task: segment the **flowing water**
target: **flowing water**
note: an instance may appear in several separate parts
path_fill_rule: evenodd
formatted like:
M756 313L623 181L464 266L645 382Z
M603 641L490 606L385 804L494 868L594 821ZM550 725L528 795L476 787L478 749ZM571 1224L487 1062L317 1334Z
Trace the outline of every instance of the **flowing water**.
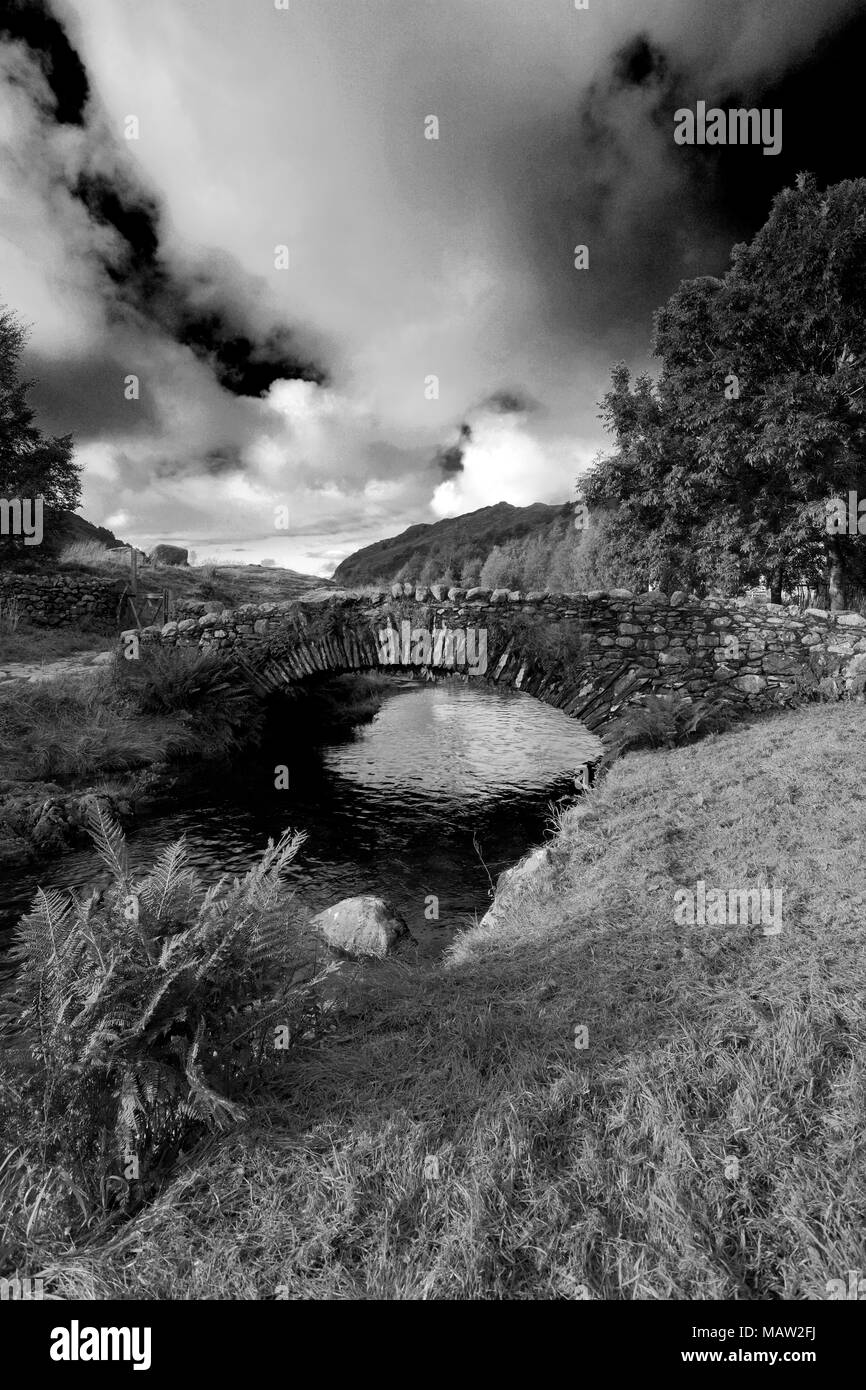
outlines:
M185 833L194 863L209 882L226 872L243 872L287 825L308 835L289 873L302 903L316 912L347 896L370 892L386 898L403 914L426 955L436 955L460 929L487 909L495 877L546 836L551 806L573 797L575 769L601 752L599 740L566 716L523 694L458 682L403 683L390 694L371 722L356 729L352 737L325 746L298 748L292 738L291 713L271 725L259 750L230 767L196 767L167 805L128 834L132 867L143 868L165 845ZM106 880L93 853L89 850L67 854L24 875L0 880L1 927L8 928L26 908L37 885L83 889ZM289 767L289 789L275 789L275 766Z

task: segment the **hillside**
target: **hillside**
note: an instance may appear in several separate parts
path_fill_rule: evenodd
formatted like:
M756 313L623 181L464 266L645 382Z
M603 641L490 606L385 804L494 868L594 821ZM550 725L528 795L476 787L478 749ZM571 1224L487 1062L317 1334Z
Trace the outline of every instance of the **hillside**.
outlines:
M494 548L509 542L544 536L571 514L570 504L550 505L538 503L522 508L504 502L466 514L433 523L413 525L396 537L391 537L360 549L341 562L332 577L341 585L352 586L402 578L429 580L448 577L458 580L477 582L481 568Z
M80 542L94 542L109 548L127 543L105 527L94 525L76 513L68 511L62 513L59 532L53 540L52 549L58 550L69 544Z

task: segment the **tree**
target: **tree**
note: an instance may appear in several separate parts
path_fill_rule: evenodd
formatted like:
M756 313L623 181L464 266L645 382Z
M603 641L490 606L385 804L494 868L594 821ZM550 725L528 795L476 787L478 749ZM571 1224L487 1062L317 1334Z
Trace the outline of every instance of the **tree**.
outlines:
M845 181L821 193L810 175L776 197L767 222L750 244L735 247L727 274L684 282L655 317L653 352L663 360L657 382L641 375L632 386L626 366L615 367L602 414L616 438L616 451L598 463L585 488L589 506L602 508L623 549L665 588L670 581L703 592L715 586L730 593L766 573L774 601L780 601L783 587L799 581L829 584L833 607L844 606L844 587L862 584L866 575L866 547L862 536L828 531L828 503L853 491L866 498L866 180Z
M9 501L16 499L36 501L41 496L43 503L43 529L48 532L62 510L74 510L80 503L80 465L74 460L71 436L53 437L44 436L34 423L34 413L27 399L34 382L20 380L19 369L20 358L27 338L27 330L11 311L0 307L0 497ZM9 555L23 544L21 537L0 535L0 555Z

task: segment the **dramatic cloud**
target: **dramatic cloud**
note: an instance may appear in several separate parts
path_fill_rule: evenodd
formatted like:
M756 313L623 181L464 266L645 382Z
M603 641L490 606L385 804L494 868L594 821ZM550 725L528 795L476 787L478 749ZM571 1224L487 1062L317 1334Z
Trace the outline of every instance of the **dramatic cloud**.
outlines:
M124 535L145 544L175 537L205 554L272 559L323 572L356 546L411 524L494 502L563 501L603 440L597 408L615 358L647 366L652 313L683 277L722 270L731 246L763 221L772 195L803 166L835 178L860 174L837 135L858 117L855 80L829 98L828 72L856 50L857 0L731 0L722 7L710 0L611 0L582 12L559 0L437 0L437 4L295 0L288 11L221 0L148 0L148 5L119 5L116 0L6 1L0 18L1 298L33 324L29 355L42 425L75 435L85 470L84 512L96 522L122 515ZM757 150L677 148L672 139L674 110L698 99L785 107L784 151L774 160ZM289 532L274 529L275 508L289 506ZM576 246L588 247L589 270L575 268ZM438 140L424 139L429 115L439 120Z

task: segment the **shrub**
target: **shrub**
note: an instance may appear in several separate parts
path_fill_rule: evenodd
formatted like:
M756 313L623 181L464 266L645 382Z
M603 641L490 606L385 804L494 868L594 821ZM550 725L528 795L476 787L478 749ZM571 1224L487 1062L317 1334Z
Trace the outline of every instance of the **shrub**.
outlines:
M118 658L113 669L116 690L132 709L144 715L171 716L195 733L204 753L216 756L240 747L260 732L264 719L264 709L258 696L243 682L230 661L218 653L187 647L142 646L139 660L131 661Z
M495 614L489 619L488 632L489 650L491 654L502 652L508 647L537 669L544 671L548 676L560 678L570 677L585 661L589 643L588 635L576 626L563 630L558 625L544 626L525 614L516 613L505 621Z
M708 734L730 728L736 714L728 701L694 700L679 694L645 696L640 704L632 705L611 722L604 734L606 749L603 763L610 763L629 749L652 747L675 747Z
M303 1026L304 998L288 984L296 958L297 926L287 906L283 876L305 836L287 831L244 876L205 887L192 866L183 839L165 849L148 872L132 876L122 831L95 805L89 827L101 860L111 874L111 886L83 901L75 894L38 890L31 909L16 928L12 956L18 972L1 1001L0 1039L4 1044L3 1117L13 1133L17 1124L40 1150L45 1164L66 1166L79 1193L110 1188L128 1198L129 1190L118 1176L134 1154L142 1184L171 1162L191 1138L235 1122L243 1112L232 1096L242 1082L245 1088L273 1055L274 1019L295 1032Z

